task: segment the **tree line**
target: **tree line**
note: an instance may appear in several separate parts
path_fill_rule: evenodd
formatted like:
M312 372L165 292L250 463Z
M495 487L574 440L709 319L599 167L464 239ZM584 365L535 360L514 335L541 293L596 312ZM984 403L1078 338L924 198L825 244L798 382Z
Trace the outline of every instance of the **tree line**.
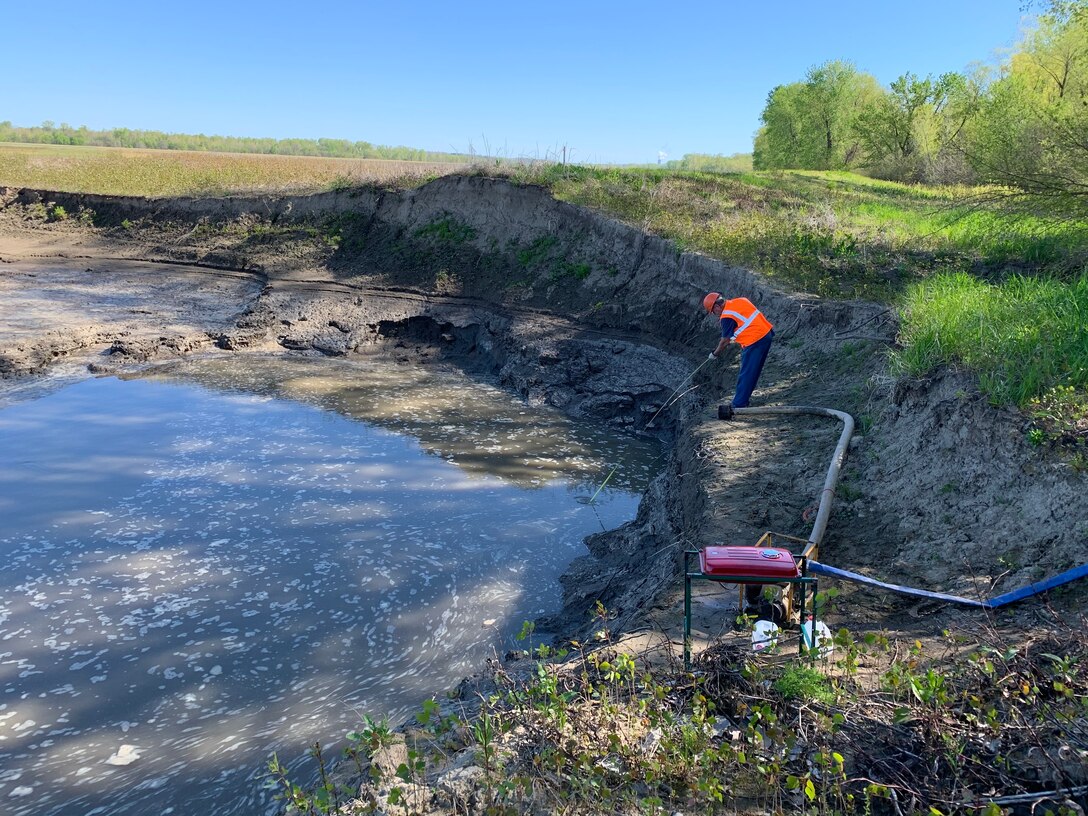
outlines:
M754 144L753 159L755 169L862 170L875 177L906 182L949 183L990 183L1007 186L1081 215L1088 212L1088 0L1043 0L1042 12L1006 62L998 68L922 77L908 71L885 88L873 77L837 59L812 68L803 81L775 87L768 96Z
M16 127L8 120L0 123L0 141L25 143L219 152L271 154L293 156L445 162L468 162L477 158L468 154L436 152L400 146L395 147L374 145L368 142L339 139L283 139L232 137L214 135L165 133L160 131L117 128L106 130L91 130L84 126L75 128L65 122L58 126L49 120L36 127Z
M731 155L688 153L679 160L670 160L663 165L669 169L698 172L739 173L753 170L752 153L735 153Z

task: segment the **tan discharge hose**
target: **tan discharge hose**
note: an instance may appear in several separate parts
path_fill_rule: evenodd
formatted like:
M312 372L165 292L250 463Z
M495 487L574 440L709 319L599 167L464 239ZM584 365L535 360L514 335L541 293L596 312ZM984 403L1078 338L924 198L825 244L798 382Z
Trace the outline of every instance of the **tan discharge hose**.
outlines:
M850 415L844 412L829 408L805 406L767 406L754 408L750 407L733 409L735 416L783 414L805 414L830 417L841 420L844 426L835 449L820 496L817 515L803 555L813 559L818 557L819 546L825 533L830 515L833 497L849 442L854 431L854 420Z

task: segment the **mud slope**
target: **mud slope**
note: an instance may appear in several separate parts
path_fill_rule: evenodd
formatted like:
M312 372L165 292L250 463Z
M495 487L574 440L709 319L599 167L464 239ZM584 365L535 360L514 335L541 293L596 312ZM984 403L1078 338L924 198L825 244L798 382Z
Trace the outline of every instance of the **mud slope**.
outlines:
M926 382L895 382L885 373L885 350L896 328L876 304L835 302L777 291L752 273L694 254L677 252L672 244L595 213L556 201L544 190L475 176L446 177L412 191L355 190L304 197L144 200L7 189L0 192L0 316L8 326L14 299L51 302L45 284L88 306L63 313L41 309L15 333L0 331L0 373L27 376L68 355L105 369L210 347L236 352L269 344L345 355L379 349L424 360L439 355L494 371L523 396L637 431L714 346L715 328L698 307L704 291L720 290L754 299L776 325L777 339L753 404L811 404L848 410L860 421L821 556L829 564L904 583L960 594L987 597L1088 561L1088 479L1026 444L1022 417L982 400L969 377L949 370ZM588 540L591 553L566 576L567 610L551 624L573 634L598 598L614 612L618 629L644 624L653 608L658 625L675 629L678 554L685 544L752 543L766 529L804 538L839 427L811 418L717 422L713 406L730 395L736 360L704 366L681 401L664 411L654 431L676 443L632 524ZM108 319L104 303L140 288L160 291L149 314ZM875 610L875 626L897 602L884 599L853 611ZM176 288L184 277L187 289L215 296L180 298ZM853 338L852 327L862 325L873 340ZM51 218L57 204L69 217Z

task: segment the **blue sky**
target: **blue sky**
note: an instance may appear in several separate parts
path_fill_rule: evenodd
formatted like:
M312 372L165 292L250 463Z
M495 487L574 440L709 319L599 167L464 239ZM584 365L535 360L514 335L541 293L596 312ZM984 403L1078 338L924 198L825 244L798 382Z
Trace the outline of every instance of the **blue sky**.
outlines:
M587 162L645 163L695 153L748 153L768 93L775 85L802 80L808 68L831 59L848 60L886 85L906 70L921 75L964 69L973 62L995 63L1019 40L1022 0L780 0L652 3L639 0L545 4L482 2L250 2L28 2L1 0L7 68L0 75L0 118L25 127L48 120L103 129L115 127L254 137L336 138L450 151L553 158L566 147L568 160Z

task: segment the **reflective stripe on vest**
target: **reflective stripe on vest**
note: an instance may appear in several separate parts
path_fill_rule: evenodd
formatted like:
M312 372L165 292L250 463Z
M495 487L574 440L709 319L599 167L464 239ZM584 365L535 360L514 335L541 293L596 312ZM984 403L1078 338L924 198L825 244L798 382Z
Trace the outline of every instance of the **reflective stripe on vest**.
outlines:
M743 347L749 346L763 338L774 327L748 299L742 297L731 299L725 302L721 314L722 318L729 318L735 321L737 326L731 338Z

